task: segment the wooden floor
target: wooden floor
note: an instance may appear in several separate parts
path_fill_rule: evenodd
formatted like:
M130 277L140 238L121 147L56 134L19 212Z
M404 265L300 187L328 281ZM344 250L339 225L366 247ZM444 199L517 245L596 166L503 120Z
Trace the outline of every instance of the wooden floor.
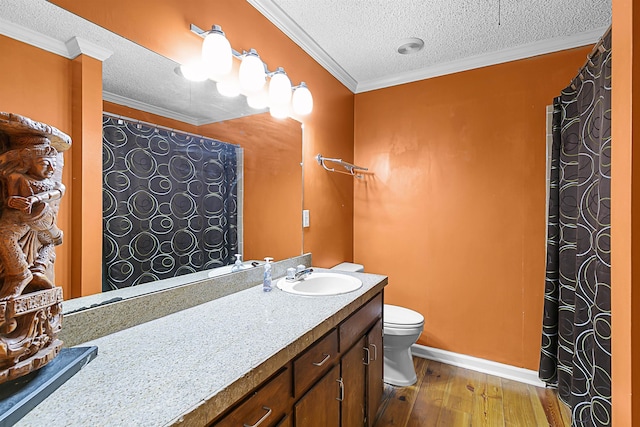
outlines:
M415 385L408 387L395 387L385 384L383 400L375 427L426 427L431 426L454 427L463 426L512 427L533 427L542 426L571 427L569 408L558 400L554 390L537 387L473 371L420 358L414 357L414 362L418 379Z

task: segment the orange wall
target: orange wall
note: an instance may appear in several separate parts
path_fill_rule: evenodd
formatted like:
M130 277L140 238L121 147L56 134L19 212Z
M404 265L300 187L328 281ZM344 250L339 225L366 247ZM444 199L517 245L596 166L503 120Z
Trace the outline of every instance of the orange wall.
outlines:
M634 101L640 98L640 15L640 9L630 0L613 0L612 49L613 54L612 77L612 178L611 182L612 210L612 394L614 426L640 426L640 327L637 322L640 315L640 285L637 273L640 268L640 239L636 237L633 221L640 225L640 199L637 191L633 192L633 185L640 187L640 154L633 147L633 143L640 141L640 108L634 110Z
M300 123L290 119L285 122L271 118L269 112L200 127L200 133L242 146L244 150L244 194L243 203L244 259L249 260L270 257L279 260L302 254L302 220L301 211L302 177L300 163L302 156L302 139Z
M355 163L369 167L374 174L355 182L354 257L367 271L388 274L390 284L385 290L386 302L413 308L425 316L425 329L418 343L429 346L534 370L538 368L545 265L545 206L546 108L577 72L591 48L582 48L474 70L356 95L355 106Z
M0 111L23 115L37 121L43 122L53 126L70 135L72 131L72 98L72 63L67 59L0 35L0 51L3 57L3 65L0 69ZM55 276L56 284L62 288L66 299L71 295L70 279L72 258L70 240L73 234L71 230L71 164L71 158L69 150L65 155L65 166L63 170L63 183L67 188L67 193L61 201L58 219L58 226L64 233L63 245L56 247Z
M314 97L314 112L304 120L304 145L303 152L305 165L304 196L305 209L309 209L311 214L311 227L304 230L304 251L313 253L314 265L329 266L353 258L353 178L327 172L320 168L314 160L316 153L351 160L353 155L353 94L249 4L243 1L229 0L206 2L199 0L111 0L107 8L100 0L55 0L54 3L158 53L183 64L199 54L202 39L189 32L189 23L207 30L214 23L222 26L233 48L240 51L255 48L271 70L283 66L294 84L305 80Z

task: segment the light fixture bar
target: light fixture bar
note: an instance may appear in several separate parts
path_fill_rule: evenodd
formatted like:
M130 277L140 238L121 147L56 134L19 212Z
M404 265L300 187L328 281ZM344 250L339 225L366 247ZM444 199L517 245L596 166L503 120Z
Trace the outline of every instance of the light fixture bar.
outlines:
M193 24L190 24L190 31L195 34L204 39L205 38L209 31L206 31ZM232 48L231 47L232 55L237 58L240 58L244 55Z
M195 34L204 39L208 32L204 30L193 24L190 24L190 31ZM232 54L235 58L240 59L246 54L250 52L244 50L242 54L231 47ZM272 77L279 70L269 71L267 64L263 61L265 68L265 73L268 78Z
M293 87L283 68L279 66L275 71L270 71L266 63L262 60L254 49L240 53L231 47L220 26L214 25L211 30L206 31L193 24L190 24L190 31L205 40L203 44L203 60L206 46L206 60L194 61L196 68L201 67L205 64L213 65L219 62L224 64L224 58L229 58L229 49L232 56L241 61L238 79L250 104L258 105L258 98L249 100L249 97L256 97L268 78L269 105L272 115L286 117L292 107L295 114L306 115L310 113L313 107L313 99L304 81ZM226 79L227 72L220 69L213 72L211 78L217 82L218 91L222 94L221 88L226 82L219 79ZM262 64L263 70L255 71L260 67L256 64ZM232 95L230 90L228 96L236 96L235 90ZM212 58L223 58L217 61ZM263 82L258 89L259 81ZM218 38L218 34L222 36L222 40ZM218 54L213 52L223 52Z

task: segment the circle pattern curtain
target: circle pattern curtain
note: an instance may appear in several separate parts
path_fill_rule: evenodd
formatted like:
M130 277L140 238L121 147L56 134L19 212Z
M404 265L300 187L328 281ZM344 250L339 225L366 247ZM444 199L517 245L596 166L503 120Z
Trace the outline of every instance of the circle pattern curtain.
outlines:
M558 388L559 397L572 408L572 426L611 426L611 279L610 247L611 231L610 208L611 146L611 32L602 39L603 51L591 59L578 78L554 100L552 156L544 311L541 355L539 375L542 380Z
M104 267L103 290L122 288L230 264L237 249L237 146L211 139L158 128L105 115L103 119L103 240Z

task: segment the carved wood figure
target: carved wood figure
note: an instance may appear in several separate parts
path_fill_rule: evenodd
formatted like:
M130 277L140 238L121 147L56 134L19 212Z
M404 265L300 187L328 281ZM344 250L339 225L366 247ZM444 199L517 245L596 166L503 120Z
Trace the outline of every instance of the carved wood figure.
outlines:
M56 338L62 323L62 289L55 286L53 267L55 256L55 246L62 243L62 232L56 225L59 203L65 189L61 182L63 162L63 152L70 148L71 141L70 137L52 126L33 121L23 116L0 112L0 383L18 378L42 367L55 358L62 347L62 342Z

